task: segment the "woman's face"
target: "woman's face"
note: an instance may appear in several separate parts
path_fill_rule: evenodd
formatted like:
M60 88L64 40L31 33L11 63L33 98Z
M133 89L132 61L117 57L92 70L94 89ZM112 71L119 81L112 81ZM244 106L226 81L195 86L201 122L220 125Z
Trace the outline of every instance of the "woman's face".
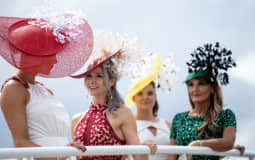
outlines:
M47 60L47 63L42 63L44 64L40 66L44 69L41 69L39 73L47 75L50 74L50 73L54 66L57 62L57 57L55 56L51 56L51 58Z
M143 89L139 92L133 97L133 101L134 101L136 105L138 110L152 110L152 109L154 106L156 102L156 97L155 88L151 85L153 84L150 84L148 85Z
M203 80L197 79L193 79L187 82L188 92L192 102L195 104L198 103L202 103L210 101L210 96L213 89L211 85Z
M54 56L46 57L34 57L33 59L29 58L25 58L28 56L26 54L22 54L21 56L21 60L19 65L19 69L20 69L25 72L35 75L41 74L45 75L49 75L54 66L58 61L57 62L57 58L54 54ZM28 64L30 65L27 65Z
M104 76L103 71L101 67L97 67L97 68L93 70L89 73L86 75L85 80L85 86L87 87L88 91L91 96L106 96L108 91L107 90L107 89L104 82Z

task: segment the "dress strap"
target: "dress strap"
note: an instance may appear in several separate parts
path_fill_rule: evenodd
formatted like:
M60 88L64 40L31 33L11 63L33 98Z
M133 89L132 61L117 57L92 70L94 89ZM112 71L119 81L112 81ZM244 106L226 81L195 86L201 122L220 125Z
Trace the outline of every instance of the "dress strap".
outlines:
M40 85L43 86L44 86L44 84L40 82L36 81L35 83Z
M27 90L29 87L28 83L24 81L18 77L17 76L13 76L11 77L4 82L1 88L1 93L2 91L2 90L5 85L8 81L13 80L20 82Z

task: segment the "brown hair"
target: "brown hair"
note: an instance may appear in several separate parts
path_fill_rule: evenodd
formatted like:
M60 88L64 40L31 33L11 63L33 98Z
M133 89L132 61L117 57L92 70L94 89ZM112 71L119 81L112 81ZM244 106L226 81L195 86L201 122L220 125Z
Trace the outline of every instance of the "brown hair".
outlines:
M198 134L197 138L201 136L204 132L207 136L207 132L208 130L212 132L213 136L217 133L216 127L217 129L219 125L215 124L215 121L218 117L222 110L223 106L223 98L221 89L218 83L216 78L211 75L208 75L197 78L197 79L201 81L204 81L212 86L213 90L213 91L210 96L210 105L208 110L205 115L204 123L197 129L198 133ZM194 104L189 95L189 100L192 107L193 108L194 108Z
M157 98L156 96L156 101L154 106L153 107L152 111L154 116L157 117L158 115L159 106L158 103ZM153 81L149 83L151 84L149 85L152 85L155 90L155 82Z

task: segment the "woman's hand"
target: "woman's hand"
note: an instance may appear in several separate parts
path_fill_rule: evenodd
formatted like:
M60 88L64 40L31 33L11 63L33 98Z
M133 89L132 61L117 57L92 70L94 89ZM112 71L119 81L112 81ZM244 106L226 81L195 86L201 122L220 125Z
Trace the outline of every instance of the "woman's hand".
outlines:
M82 151L83 152L85 152L87 150L85 146L84 146L82 142L78 141L72 141L74 142L69 142L71 143L67 144L67 146L71 146L76 148Z
M200 146L200 142L198 141L193 141L187 146Z
M236 149L240 151L240 154L242 157L245 151L245 146L237 144L238 145L234 145L233 149Z
M201 146L201 141L195 140L196 141L192 141L188 146ZM190 160L192 156L193 155L187 155L187 160Z
M147 141L144 141L143 145L147 145L150 149L151 156L152 155L154 155L155 154L157 150L157 145L153 142L155 141L149 140L145 140Z
M73 141L66 145L67 146L71 146L76 148L83 152L85 152L87 150L85 146L84 146L82 142L78 141ZM60 159L63 160L67 159L66 158L65 156L64 159ZM76 156L79 157L81 156Z

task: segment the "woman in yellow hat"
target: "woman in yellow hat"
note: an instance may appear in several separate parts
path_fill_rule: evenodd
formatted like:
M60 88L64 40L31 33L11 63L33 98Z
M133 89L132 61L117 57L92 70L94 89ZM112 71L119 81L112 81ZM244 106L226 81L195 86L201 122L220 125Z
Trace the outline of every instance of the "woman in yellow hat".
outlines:
M126 104L130 107L136 104L137 111L135 115L137 127L138 134L141 142L151 141L158 145L169 145L170 141L170 123L162 118L158 117L159 104L156 95L156 88L166 89L166 90L170 91L174 84L176 80L175 76L176 72L176 67L172 64L171 59L167 59L166 63L163 65L159 57L155 55L147 55L133 67L133 73L132 77L133 82L128 92L126 99ZM151 160L161 160L166 159L166 155L152 155L148 157Z

